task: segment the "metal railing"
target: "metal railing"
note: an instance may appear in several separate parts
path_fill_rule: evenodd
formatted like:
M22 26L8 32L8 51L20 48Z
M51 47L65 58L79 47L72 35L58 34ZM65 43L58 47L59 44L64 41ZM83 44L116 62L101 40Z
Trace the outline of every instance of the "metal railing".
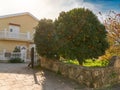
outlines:
M32 40L32 37L29 32L27 33L16 33L3 30L4 31L0 31L0 39L11 39L24 40Z

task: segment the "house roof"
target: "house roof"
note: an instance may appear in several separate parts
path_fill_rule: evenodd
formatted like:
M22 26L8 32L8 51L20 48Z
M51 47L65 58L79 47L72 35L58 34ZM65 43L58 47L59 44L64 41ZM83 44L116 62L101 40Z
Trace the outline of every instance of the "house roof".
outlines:
M31 16L32 17L36 20L39 21L39 19L38 19L30 13L29 12L25 12L23 13L19 13L6 15L0 16L0 19L5 18L7 18L17 16L26 15L26 14Z

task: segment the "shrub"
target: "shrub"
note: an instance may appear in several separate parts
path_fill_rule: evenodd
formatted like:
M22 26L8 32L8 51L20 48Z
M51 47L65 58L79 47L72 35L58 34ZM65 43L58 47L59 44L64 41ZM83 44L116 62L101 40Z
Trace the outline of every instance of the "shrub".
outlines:
M20 52L20 47L18 47L16 46L13 51L14 52Z
M11 63L23 63L25 61L20 59L21 58L12 58L8 61Z
M116 45L111 45L109 49L108 47L108 51L107 49L105 55L101 56L100 59L100 60L104 60L105 59L109 60L113 57L111 56L120 56L120 46L119 45L115 46Z

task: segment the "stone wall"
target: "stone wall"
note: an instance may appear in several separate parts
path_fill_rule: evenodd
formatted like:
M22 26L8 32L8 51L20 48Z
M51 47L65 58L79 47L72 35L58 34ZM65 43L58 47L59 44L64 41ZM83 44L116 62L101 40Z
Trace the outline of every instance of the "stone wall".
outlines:
M60 62L44 58L41 58L41 67L48 69L57 73L61 74L66 77L70 77L69 78L74 80L79 83L81 83L91 88L97 88L106 86L112 84L119 83L120 81L120 68L116 67L107 67L101 68L93 67L87 68L89 67L84 67L75 65L67 64Z

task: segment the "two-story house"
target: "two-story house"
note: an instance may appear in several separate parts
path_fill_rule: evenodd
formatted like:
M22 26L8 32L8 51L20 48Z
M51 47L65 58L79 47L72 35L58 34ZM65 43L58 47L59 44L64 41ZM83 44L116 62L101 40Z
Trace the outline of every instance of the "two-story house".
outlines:
M23 48L26 53L26 58L29 59L30 57L30 50L33 44L33 37L35 30L34 28L37 26L39 20L31 14L27 12L23 13L21 13L8 15L0 16L0 60L5 60L7 56L7 52L8 53L14 52L12 51L16 48L14 47L18 47L22 50Z

